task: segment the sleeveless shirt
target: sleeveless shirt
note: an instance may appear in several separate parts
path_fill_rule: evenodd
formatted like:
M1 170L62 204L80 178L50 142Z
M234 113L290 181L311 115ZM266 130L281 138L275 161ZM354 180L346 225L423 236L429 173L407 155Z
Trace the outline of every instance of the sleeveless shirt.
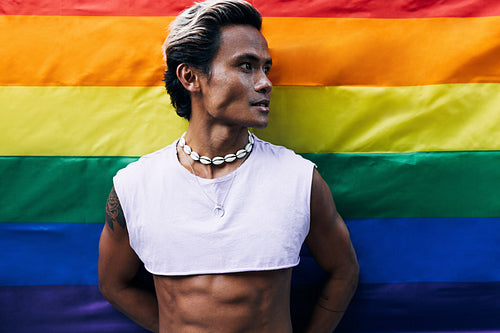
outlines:
M284 147L273 145L255 137L254 147L250 155L236 170L220 178L207 179L195 176L180 164L176 149L177 141L162 149L142 157L118 172L113 179L115 190L119 198L125 217L131 246L150 273L161 275L185 275L270 270L293 267L299 263L300 250L309 230L311 186L314 164ZM224 199L225 214L221 217L214 213L215 201L219 202Z

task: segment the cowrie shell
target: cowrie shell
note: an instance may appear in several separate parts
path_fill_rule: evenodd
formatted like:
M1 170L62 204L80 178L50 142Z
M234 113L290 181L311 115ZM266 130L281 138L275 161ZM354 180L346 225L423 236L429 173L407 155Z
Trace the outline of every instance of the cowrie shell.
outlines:
M220 165L220 164L224 163L225 159L224 161L224 158L220 157L214 157L212 160L212 164L216 165Z
M240 159L246 156L247 155L247 151L245 149L241 149L237 151L236 154L237 158L241 158Z
M205 156L201 156L199 159L199 161L203 164L207 165L212 163L211 159L209 157Z
M198 161L200 158L199 154L194 151L193 150L190 154L190 156L193 160Z
M229 154L224 157L225 162L229 162L228 163L235 161L233 160L236 160L237 156L234 154Z

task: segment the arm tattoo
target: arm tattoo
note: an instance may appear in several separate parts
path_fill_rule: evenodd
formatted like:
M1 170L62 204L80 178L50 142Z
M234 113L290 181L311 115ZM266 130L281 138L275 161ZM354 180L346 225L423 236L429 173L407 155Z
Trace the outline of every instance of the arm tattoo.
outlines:
M108 198L106 208L106 222L111 229L114 230L114 224L116 223L123 228L127 227L126 226L125 219L123 213L123 211L116 193L114 187L113 187Z
M346 311L344 310L337 310L329 309L329 308L324 306L318 302L317 305L323 309L330 312L337 313L343 313ZM328 301L329 299L329 297L323 294L321 296L320 294L320 299L322 299Z

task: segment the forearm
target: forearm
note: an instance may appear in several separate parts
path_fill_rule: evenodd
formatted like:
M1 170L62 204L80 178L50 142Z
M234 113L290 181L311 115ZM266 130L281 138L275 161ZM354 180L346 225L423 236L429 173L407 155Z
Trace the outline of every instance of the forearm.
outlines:
M315 306L307 332L308 333L330 333L335 329L342 318L347 307L353 296L357 286L357 272L352 274L349 278L341 279L337 279L333 277L328 280Z
M158 304L155 294L152 291L134 286L129 286L125 287L108 290L101 288L101 291L107 300L117 309L139 325L153 332L159 332L159 327Z

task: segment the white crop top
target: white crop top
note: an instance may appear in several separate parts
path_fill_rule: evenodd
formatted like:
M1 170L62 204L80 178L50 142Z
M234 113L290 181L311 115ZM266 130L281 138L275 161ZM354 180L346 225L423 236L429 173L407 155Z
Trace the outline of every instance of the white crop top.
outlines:
M255 138L254 148L248 158L238 169L223 177L212 179L198 178L198 183L194 175L179 163L176 150L177 141L162 149L142 157L118 172L114 179L114 186L125 216L131 246L151 273L159 275L185 275L270 270L292 267L298 265L300 249L309 230L311 186L314 164L284 147L276 146ZM234 181L224 203L225 213L221 218L214 213L215 204L201 191L200 184L204 187L206 194L221 201L234 177Z

